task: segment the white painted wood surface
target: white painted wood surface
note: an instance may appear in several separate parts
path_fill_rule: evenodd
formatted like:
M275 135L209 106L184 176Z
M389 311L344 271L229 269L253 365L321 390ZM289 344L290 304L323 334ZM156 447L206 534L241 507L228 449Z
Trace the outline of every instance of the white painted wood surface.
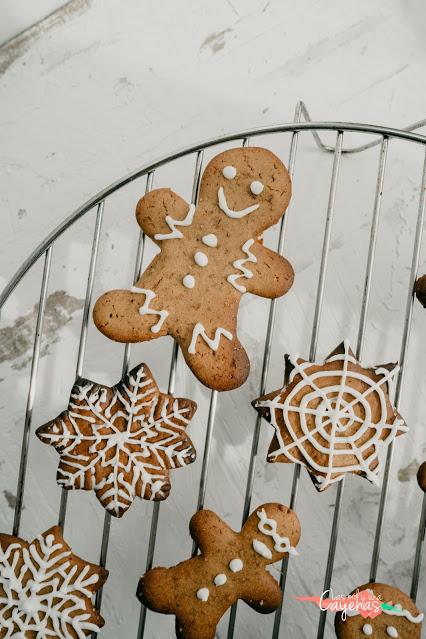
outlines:
M168 2L79 0L65 14L55 17L0 53L0 122L2 158L0 285L4 285L31 250L57 223L94 193L133 168L200 139L243 128L291 120L297 99L305 99L315 119L362 121L401 126L426 116L426 89L421 80L425 63L423 26L426 10L422 1L390 0L372 2L232 0ZM367 326L364 362L374 364L398 359L422 164L422 148L397 142L390 149L370 311ZM321 153L307 134L300 141L285 253L296 269L296 286L279 302L268 386L272 390L282 382L284 352L308 352L332 158ZM356 340L379 149L342 160L318 354L325 357L343 337ZM417 303L401 410L411 431L396 443L378 579L409 589L421 495L413 474L426 454L424 423L426 314ZM33 421L34 428L65 408L73 376L94 216L90 214L54 246L50 299ZM252 356L251 377L241 390L220 396L213 445L206 504L239 528L255 417L249 401L258 395L268 302L248 295L240 310L241 337ZM42 264L24 281L5 308L0 331L0 420L2 431L0 458L0 529L10 531L28 381L31 334ZM334 490L319 496L303 471L297 506L302 525L301 557L291 563L281 637L315 637L318 612L314 606L295 602L291 595L321 594L328 546ZM137 501L123 521L113 521L108 566L111 573L104 595L105 639L135 636L140 609L133 593L144 566L152 505ZM189 556L191 545L186 526L196 504L209 395L179 361L176 392L198 400L200 407L190 431L200 455L197 463L173 474L172 495L162 508L155 563L170 564ZM344 593L367 580L379 491L362 479L347 481L333 583L335 593ZM145 185L138 180L107 203L95 293L130 282L138 232L132 210ZM22 534L28 538L51 525L57 518L60 492L54 483L57 455L32 437ZM97 561L104 513L92 494L71 493L65 534L79 554ZM272 430L263 424L252 504L275 499L288 503L293 467L265 464L264 459ZM84 374L109 384L119 377L122 346L109 343L91 325ZM132 363L146 360L165 389L172 342L164 339L132 349ZM159 171L155 186L167 185L188 198L191 190L193 157ZM240 605L235 637L269 637L274 616L262 617ZM161 639L171 636L173 620L149 613L146 637ZM288 161L289 136L258 140ZM426 601L424 568L418 602ZM226 636L227 618L219 625L218 638ZM360 136L347 136L345 143L356 143ZM426 252L422 249L422 269L426 272ZM270 232L267 242L273 247L276 235ZM148 247L145 265L153 251Z

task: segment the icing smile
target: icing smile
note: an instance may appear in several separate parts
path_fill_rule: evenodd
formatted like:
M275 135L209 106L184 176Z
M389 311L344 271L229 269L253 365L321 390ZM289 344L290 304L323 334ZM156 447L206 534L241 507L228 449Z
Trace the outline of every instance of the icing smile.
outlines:
M227 203L226 198L223 187L220 187L218 191L218 200L219 208L229 217L235 219L240 219L251 213L259 208L259 204L252 205L241 210L237 211L230 209Z

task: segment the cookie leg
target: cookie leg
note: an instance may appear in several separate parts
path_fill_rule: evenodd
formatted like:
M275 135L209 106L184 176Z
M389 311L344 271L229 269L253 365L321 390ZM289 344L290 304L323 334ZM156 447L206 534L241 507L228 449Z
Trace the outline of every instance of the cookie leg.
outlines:
M181 335L176 337L180 344L185 359L194 374L203 384L212 389L220 391L231 390L237 388L243 384L247 378L250 370L250 364L246 352L236 336L236 334L222 327L205 328L203 324L197 322L182 339Z
M115 290L107 292L98 299L93 310L93 320L98 329L106 336L115 341L128 343L146 341L167 334L167 323L168 311L161 308L154 292L147 289L137 289L131 290Z
M179 639L215 639L217 625L221 617L213 614L210 608L209 613L196 616L191 613L181 616L176 616L175 628L176 630L176 637Z

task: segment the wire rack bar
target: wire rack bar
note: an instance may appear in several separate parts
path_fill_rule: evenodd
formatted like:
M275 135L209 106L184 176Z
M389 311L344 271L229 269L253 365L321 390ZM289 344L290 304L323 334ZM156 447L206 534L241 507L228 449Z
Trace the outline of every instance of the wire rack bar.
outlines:
M382 133L377 139L365 144L354 147L350 147L342 148L342 153L347 154L356 154L375 147L381 144L383 137L388 137L387 135ZM312 133L314 139L318 147L322 150L328 152L334 152L335 147L325 144L317 132L317 130L313 130ZM402 131L410 132L426 126L426 119L421 120L402 128ZM301 112L306 122L312 122L312 119L308 110L304 102L300 100Z
M407 298L403 335L399 363L400 367L397 379L395 391L395 405L398 410L399 408L403 380L404 376L406 359L411 330L414 296L414 288L419 265L420 253L426 205L426 151L425 154L420 192L419 204L415 234L411 269L410 273L409 290ZM373 550L370 571L370 581L376 581L377 572L380 550L381 539L391 465L394 445L394 441L392 441L388 448L386 458L384 474L379 506Z
M41 343L44 317L45 315L49 276L51 267L52 247L49 247L46 252L42 279L36 324L34 344L31 363L31 368L22 441L16 500L13 527L13 535L18 537L20 528L28 458L29 442L32 418L32 414L36 392Z
M417 539L415 555L413 571L410 594L411 598L416 602L419 582L421 562L424 542L425 538L426 522L426 493L423 494L422 506Z
M105 511L100 553L99 566L106 567L107 560L112 517L109 512ZM142 269L145 245L145 234L140 230L138 241L133 278L133 284L135 286L140 277ZM128 372L131 349L131 344L127 343L124 348L122 367L122 377ZM95 607L100 612L102 606L103 592L103 587L97 591L95 598ZM154 172L150 172L147 176L145 191L147 194L152 188L154 176ZM92 639L96 639L98 633L92 632Z
M388 147L388 138L383 138L380 151L373 212L364 288L358 334L356 353L356 357L359 361L362 354L371 289L372 278L382 200ZM323 592L328 592L330 588L333 572L335 555L337 546L340 516L345 484L345 477L337 486L333 517L323 590ZM323 639L326 621L327 611L321 610L318 627L317 639Z
M334 214L334 208L343 142L343 134L341 131L337 133L333 164L327 209L320 268L317 289L314 315L310 349L310 358L312 362L315 358L324 296L325 282L327 271L332 225ZM289 559L285 558L281 564L281 571L280 582L283 592L282 604L275 614L273 632L273 638L276 639L279 635L282 613L287 575L287 571ZM294 470L290 499L290 507L294 508L296 501L296 497L300 475L300 466L297 465Z
M98 204L91 253L84 305L76 367L76 379L82 376L85 353L86 349L88 325L90 309L93 292L93 288L97 261L100 238L103 219L104 205L104 200ZM61 494L58 521L58 525L64 530L65 525L68 495L68 491L63 488Z
M207 424L203 456L197 504L197 511L204 508L207 485L207 481L211 450L211 446L215 420L218 396L218 391L212 389L210 396L209 410ZM193 542L191 554L193 558L197 554L198 550L197 544ZM249 146L249 139L244 137L242 144L243 148Z
M253 435L243 511L242 523L243 525L249 515L251 503L260 432L261 419L259 414L256 419ZM276 299L272 299L269 306L268 323L265 339L260 388L260 396L266 393L266 382L269 368L270 356L276 312ZM298 132L293 132L290 149L289 162L289 175L293 178L297 150ZM281 218L277 248L277 252L282 256L284 249L284 240L288 216L287 214ZM228 627L227 639L232 639L234 635L237 609L237 602L231 608ZM299 102L296 107L294 120L298 122L300 118L300 113L301 103Z
M160 502L155 502L153 508L151 523L145 570L145 573L152 568L155 551L157 533L160 509ZM196 205L198 202L199 190L201 177L201 173L204 159L204 149L200 149L197 153L194 172L191 201ZM169 377L168 390L168 394L173 394L175 385L177 364L178 359L179 349L177 342L173 342L173 346ZM140 639L144 638L146 624L147 608L141 604L137 638Z

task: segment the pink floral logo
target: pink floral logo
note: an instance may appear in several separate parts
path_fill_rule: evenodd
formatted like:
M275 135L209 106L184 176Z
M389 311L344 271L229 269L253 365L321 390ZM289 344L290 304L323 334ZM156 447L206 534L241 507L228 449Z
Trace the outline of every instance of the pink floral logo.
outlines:
M385 604L374 594L372 590L368 590L358 591L351 595L334 597L332 591L326 591L319 597L295 597L300 601L310 601L317 604L321 610L333 612L342 612L342 620L346 620L347 616L360 615L364 618L374 618L381 614ZM389 605L387 607L392 608Z

